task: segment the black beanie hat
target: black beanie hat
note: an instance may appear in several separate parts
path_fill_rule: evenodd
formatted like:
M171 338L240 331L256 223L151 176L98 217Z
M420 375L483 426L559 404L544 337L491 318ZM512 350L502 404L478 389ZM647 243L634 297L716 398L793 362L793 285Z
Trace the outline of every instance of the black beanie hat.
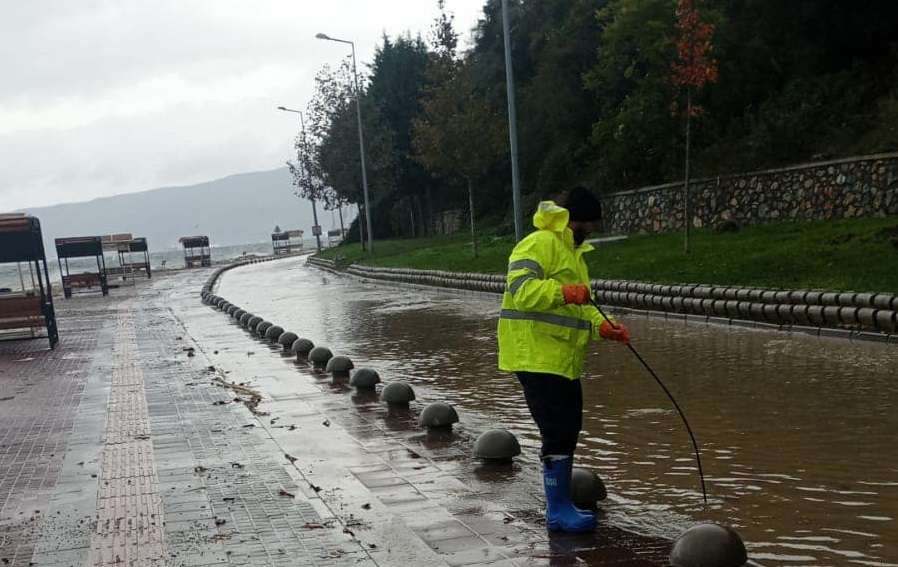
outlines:
M569 212L569 220L583 222L596 221L602 219L602 209L599 201L589 190L582 186L574 186L566 196L564 206Z

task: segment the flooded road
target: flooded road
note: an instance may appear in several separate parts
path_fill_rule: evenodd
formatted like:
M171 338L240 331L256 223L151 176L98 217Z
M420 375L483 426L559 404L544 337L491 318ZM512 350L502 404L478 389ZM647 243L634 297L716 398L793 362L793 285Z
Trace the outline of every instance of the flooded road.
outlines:
M610 496L603 506L607 523L643 534L673 537L696 522L709 521L730 525L744 538L751 558L766 565L898 565L898 412L898 351L895 347L621 315L631 331L634 346L667 385L689 419L701 451L709 503L704 505L692 446L678 414L657 384L627 349L615 343L591 346L584 377L584 429L575 464L596 470L605 481ZM223 275L216 293L252 312L378 372L384 381L406 380L415 388L420 406L439 399L455 406L461 418L460 426L474 434L491 427L504 427L514 432L522 444L521 468L533 470L533 490L542 490L537 480L538 437L515 377L497 370L495 332L500 296L449 292L358 281L305 266L300 258L234 268Z

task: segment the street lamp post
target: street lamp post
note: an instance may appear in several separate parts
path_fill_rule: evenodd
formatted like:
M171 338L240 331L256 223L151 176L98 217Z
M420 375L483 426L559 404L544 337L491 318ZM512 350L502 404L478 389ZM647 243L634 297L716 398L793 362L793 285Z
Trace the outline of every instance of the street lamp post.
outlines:
M299 114L301 123L301 130L303 150L303 162L307 177L307 181L309 185L309 198L312 204L313 218L314 225L313 232L316 239L317 250L321 252L320 229L320 225L318 224L316 202L314 196L314 187L313 189L311 174L306 153L305 140L305 129L302 111L292 109L282 106L278 106L277 109L282 111L295 113ZM291 164L287 162L289 166Z
M516 123L516 115L513 70L512 66L508 0L502 0L503 31L506 74L506 82L508 114L512 174L514 220L515 227L516 241L520 241L524 236L524 231L518 158L519 158Z
M366 172L365 156L362 123L360 104L360 92L357 78L356 61L353 41L339 39L331 37L323 33L318 33L315 38L319 39L348 44L351 46L354 85L356 93L358 129L360 152L361 171L368 241L368 251L369 255L373 253L373 236L371 215Z

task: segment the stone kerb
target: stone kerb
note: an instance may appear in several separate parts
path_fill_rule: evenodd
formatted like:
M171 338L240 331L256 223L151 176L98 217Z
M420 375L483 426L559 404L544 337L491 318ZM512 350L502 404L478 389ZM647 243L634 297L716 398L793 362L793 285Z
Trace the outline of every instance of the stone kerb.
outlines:
M620 280L594 279L591 283L599 303L607 306L716 323L769 327L813 334L823 334L884 342L898 342L898 296L882 293L833 292L815 290L777 290L691 284L666 285ZM341 270L358 277L415 285L421 285L491 293L503 293L505 286L505 275L375 267L352 264ZM333 263L320 259L309 258L309 263L327 269L335 270Z

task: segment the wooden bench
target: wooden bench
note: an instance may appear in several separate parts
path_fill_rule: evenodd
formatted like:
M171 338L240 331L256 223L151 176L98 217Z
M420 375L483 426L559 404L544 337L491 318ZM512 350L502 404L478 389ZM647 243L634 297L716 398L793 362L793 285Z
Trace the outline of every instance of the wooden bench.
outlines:
M151 278L151 271L149 263L143 262L133 262L129 263L125 263L121 266L124 268L131 271L132 274L141 274L148 278Z
M93 273L85 273L81 274L71 274L62 277L62 284L65 298L71 298L74 288L85 288L90 290L94 287L99 287L103 295L108 295L107 279L105 274Z
M0 330L28 329L32 337L36 336L35 329L44 328L46 324L40 297L36 296L14 296L6 297L0 296Z
M208 255L192 255L188 256L185 256L185 266L189 268L197 266L211 266L211 257Z

